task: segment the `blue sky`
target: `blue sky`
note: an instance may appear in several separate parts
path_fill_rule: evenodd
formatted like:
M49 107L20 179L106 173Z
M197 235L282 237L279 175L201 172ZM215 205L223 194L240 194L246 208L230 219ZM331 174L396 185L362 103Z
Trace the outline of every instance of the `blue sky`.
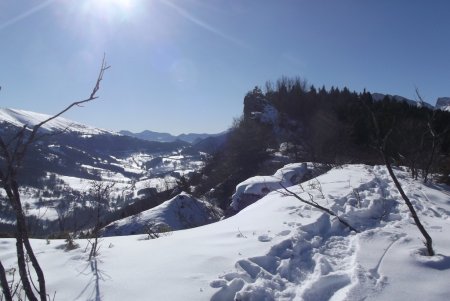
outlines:
M55 0L51 1L25 0L1 0L0 5L0 105L51 114L73 101L86 98L90 94L104 52L111 67L105 75L98 100L68 113L65 117L95 126L115 130L125 129L139 131L146 129L176 134L191 132L218 132L230 127L233 118L241 115L244 95L256 85L263 86L267 80L275 81L282 76L300 76L316 86L346 86L352 90L398 94L415 100L415 86L427 101L434 104L437 97L450 95L450 2L445 0L424 1L414 0L314 0Z

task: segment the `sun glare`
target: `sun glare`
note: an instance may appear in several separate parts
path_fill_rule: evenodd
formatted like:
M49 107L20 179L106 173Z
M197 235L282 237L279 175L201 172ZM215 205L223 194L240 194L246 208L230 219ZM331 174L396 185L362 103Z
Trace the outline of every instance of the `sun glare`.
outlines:
M111 7L117 9L124 10L128 10L132 8L133 6L133 0L97 0L100 6L107 7Z
M59 7L58 17L61 19L60 22L75 32L81 37L87 38L98 43L104 39L109 38L117 34L119 27L122 33L140 22L143 15L147 14L150 0L78 0L76 1L60 1L65 4Z
M90 14L97 15L109 19L113 19L119 17L120 19L125 18L130 18L135 10L138 0L87 0L84 5L85 11Z

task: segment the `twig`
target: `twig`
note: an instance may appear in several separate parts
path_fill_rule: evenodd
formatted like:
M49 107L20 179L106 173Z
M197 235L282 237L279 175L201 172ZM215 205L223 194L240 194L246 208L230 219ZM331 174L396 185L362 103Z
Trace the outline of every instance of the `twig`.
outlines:
M347 227L352 231L354 231L359 234L359 231L357 230L347 222L331 210L320 205L316 202L313 199L311 194L310 197L310 201L304 199L297 194L290 190L281 183L279 183L282 188L287 192L285 193L284 193L280 191L278 192L284 195L291 196L292 196L296 198L302 202L314 207L325 212L326 213L337 218L339 222L340 222Z
M238 234L240 237L247 238L247 236L245 236L240 230L238 226L238 230L239 234Z

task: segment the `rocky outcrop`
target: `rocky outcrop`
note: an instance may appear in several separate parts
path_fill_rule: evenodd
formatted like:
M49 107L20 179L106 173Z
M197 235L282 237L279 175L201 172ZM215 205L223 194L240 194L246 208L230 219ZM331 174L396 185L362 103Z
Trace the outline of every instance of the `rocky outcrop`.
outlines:
M440 109L441 110L450 112L450 97L441 97L437 99L436 105L436 109Z
M244 116L247 117L251 117L256 113L262 113L267 105L269 105L269 103L265 98L263 94L259 88L255 87L252 92L250 92L245 96L244 101Z

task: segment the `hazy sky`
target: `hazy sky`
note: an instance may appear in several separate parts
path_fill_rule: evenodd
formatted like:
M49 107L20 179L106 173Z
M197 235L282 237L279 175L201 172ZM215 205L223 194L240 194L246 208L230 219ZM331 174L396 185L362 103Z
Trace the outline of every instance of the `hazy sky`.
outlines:
M115 130L125 129L136 131L147 129L177 134L184 132L219 132L230 126L233 118L241 115L245 93L257 85L263 86L267 80L275 81L282 76L301 76L316 86L346 86L353 90L396 94L415 99L415 85L427 101L434 104L438 96L450 96L450 1L388 0L188 0L0 0L0 106L16 108L52 114L73 101L85 98L89 95L96 78L104 52L111 67L106 74L99 94L100 100L69 112L65 117L95 126Z

